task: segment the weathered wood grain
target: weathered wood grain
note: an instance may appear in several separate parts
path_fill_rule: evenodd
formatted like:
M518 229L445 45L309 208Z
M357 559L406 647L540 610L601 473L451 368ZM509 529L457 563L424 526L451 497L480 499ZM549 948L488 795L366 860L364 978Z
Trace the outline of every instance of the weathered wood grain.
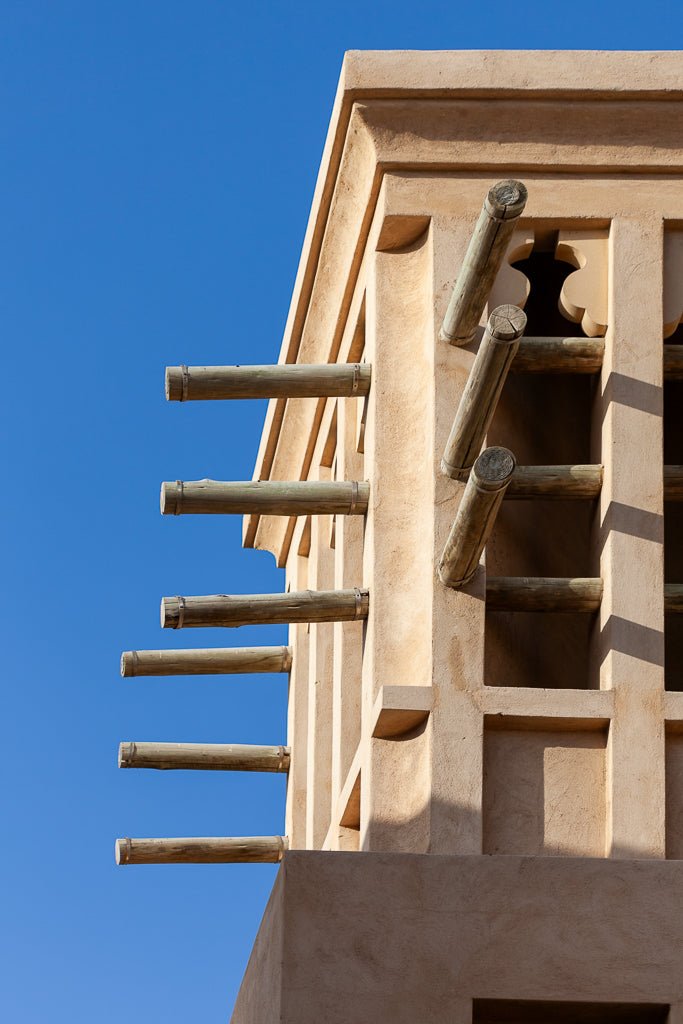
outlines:
M526 316L517 306L503 305L495 309L492 313L466 383L446 446L441 464L442 472L454 479L466 479L476 458L481 450L487 430L493 417L507 374L526 324Z
M160 506L162 515L205 514L252 514L291 516L320 514L341 515L365 515L368 506L370 487L365 481L298 481L294 482L266 481L226 482L206 479L198 481L163 482L161 486Z
M151 742L124 742L119 745L119 768L141 768L165 770L209 770L270 772L283 773L289 770L290 752L289 747L229 744L175 743Z
M500 447L489 447L477 458L473 466L455 519L438 565L438 575L443 584L454 589L463 586L472 578L478 567L479 561L515 467L515 456L507 449Z
M602 579L596 578L495 577L489 577L486 583L486 600L488 609L500 611L549 612L595 612L600 606L602 595Z
M292 660L291 648L284 646L262 647L167 650L140 650L123 652L121 658L121 675L125 677L257 673L285 673L290 671Z
M164 597L161 604L161 628L208 627L236 627L263 623L322 622L351 621L368 617L369 595L367 590L350 589L330 591L303 591L280 594L218 595L183 597Z
M243 366L175 366L166 368L165 394L169 401L327 397L358 397L367 395L371 382L372 368L367 364L282 364Z
M236 863L279 863L288 848L288 838L283 836L253 837L124 838L116 840L115 854L117 865L147 864L175 864L186 863L199 864Z
M601 369L604 355L604 339L546 337L526 337L521 340L510 369L511 373L588 374L598 373Z
M597 497L602 487L603 469L602 465L558 465L556 466L518 466L515 470L506 492L506 498L581 499L591 499Z
M511 237L526 203L527 191L523 183L515 180L500 181L489 190L471 239L455 284L439 335L440 339L454 345L465 345L473 339L496 276L501 265Z

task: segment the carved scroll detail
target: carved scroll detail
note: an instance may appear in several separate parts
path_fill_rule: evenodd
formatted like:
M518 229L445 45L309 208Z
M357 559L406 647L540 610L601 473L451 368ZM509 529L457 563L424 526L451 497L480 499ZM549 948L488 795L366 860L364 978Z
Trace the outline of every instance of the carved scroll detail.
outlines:
M530 283L525 274L510 264L526 259L530 255L534 245L534 233L527 228L521 228L514 231L504 257L503 262L494 282L489 299L488 306L489 312L501 305L510 304L523 309L530 292Z
M578 268L567 277L561 290L558 303L560 311L570 321L580 323L587 337L605 336L608 320L608 235L606 230L568 231L559 231L555 258Z
M664 279L663 298L664 326L663 335L664 339L670 337L676 330L683 319L683 231L667 231L664 236Z

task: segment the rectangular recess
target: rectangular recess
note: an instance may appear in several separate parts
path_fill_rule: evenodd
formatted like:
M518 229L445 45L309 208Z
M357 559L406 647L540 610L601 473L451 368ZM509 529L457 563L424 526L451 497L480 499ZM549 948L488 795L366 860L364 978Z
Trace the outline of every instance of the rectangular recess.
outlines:
M665 769L666 810L665 808L666 854L667 859L683 860L683 722L667 723L666 738Z
M545 724L535 719L529 722L518 717L486 716L484 723L483 818L483 854L500 854L605 857L606 827L606 748L608 731L604 722L593 720L567 720L560 729L560 719L547 719Z
M664 385L664 465L683 465L683 381L666 381ZM683 583L683 503L664 502L664 545L665 583ZM665 616L665 686L668 690L683 691L683 615L668 612ZM668 343L683 344L683 329L679 328L677 332L668 339Z

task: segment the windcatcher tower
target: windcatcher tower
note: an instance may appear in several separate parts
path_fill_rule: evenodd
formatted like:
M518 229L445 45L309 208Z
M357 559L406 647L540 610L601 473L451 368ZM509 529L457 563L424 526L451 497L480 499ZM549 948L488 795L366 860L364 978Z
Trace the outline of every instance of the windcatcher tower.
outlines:
M165 599L163 625L177 627L272 621L291 623L288 648L126 654L126 673L289 671L288 747L125 744L123 765L289 771L285 835L253 839L121 840L121 861L283 859L235 1010L234 1024L361 1024L521 1024L532 1021L683 1024L683 328L683 67L676 53L350 53L345 61L279 363L271 368L172 368L167 375L170 399L270 396L271 402L252 484L164 484L164 512L245 512L244 543L271 552L287 572L286 595Z

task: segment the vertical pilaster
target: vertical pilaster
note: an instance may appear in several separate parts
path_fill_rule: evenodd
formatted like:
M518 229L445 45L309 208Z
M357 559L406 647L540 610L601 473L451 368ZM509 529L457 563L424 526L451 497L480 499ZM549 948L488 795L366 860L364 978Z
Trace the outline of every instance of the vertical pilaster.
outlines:
M613 220L610 233L610 313L598 411L601 421L604 480L600 502L600 567L604 583L599 646L601 687L615 691L615 712L608 744L607 855L614 857L663 857L665 852L664 736L663 727L664 657L663 565L662 276L663 227L660 217Z

